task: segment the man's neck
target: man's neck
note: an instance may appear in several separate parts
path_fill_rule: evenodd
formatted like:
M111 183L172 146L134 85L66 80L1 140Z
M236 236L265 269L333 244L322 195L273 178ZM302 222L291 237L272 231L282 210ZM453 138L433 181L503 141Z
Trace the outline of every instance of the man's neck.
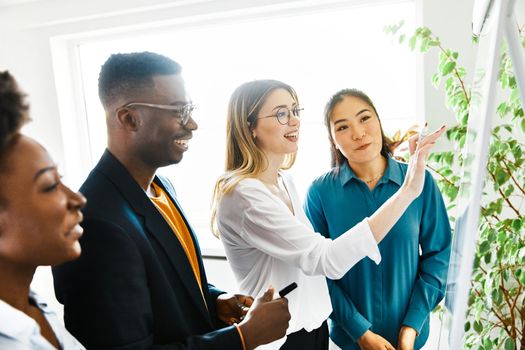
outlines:
M152 189L150 188L156 172L157 168L151 166L147 164L140 159L130 154L130 152L121 152L117 149L113 149L108 147L109 151L118 159L120 163L124 165L124 166L139 185L146 193L151 193Z

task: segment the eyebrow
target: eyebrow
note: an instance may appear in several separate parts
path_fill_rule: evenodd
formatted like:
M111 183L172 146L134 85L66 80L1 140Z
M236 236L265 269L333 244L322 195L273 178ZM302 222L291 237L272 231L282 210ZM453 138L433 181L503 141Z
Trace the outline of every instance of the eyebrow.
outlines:
M288 106L284 104L283 105L279 105L273 108L272 111L277 109L284 108L288 108ZM295 101L292 105L292 109L295 106L297 106L297 104Z
M39 176L40 176L48 171L51 171L56 170L56 166L51 166L43 168L36 172L33 178L33 182L35 182Z
M349 119L345 117L346 118L341 118L336 120L335 122L334 120L334 125L338 124L339 123L344 122ZM370 112L372 111L366 108L364 109L363 109L356 114L355 117L357 117L361 114L365 112Z

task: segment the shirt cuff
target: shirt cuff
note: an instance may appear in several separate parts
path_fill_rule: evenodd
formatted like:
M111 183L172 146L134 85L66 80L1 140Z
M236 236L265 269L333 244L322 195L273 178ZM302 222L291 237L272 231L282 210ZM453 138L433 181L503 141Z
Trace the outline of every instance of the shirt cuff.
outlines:
M357 343L357 342L371 327L372 326L370 322L363 317L361 316L357 318L356 318L350 323L353 323L342 328L348 333L348 334L353 341Z
M359 227L359 231L363 232L362 237L362 241L363 247L367 253L367 256L377 264L381 263L381 254L377 243L374 237L372 232L367 218L355 226L363 226Z
M409 308L403 321L402 324L411 327L416 330L417 334L419 335L424 325L426 320L429 315L421 310L412 308Z

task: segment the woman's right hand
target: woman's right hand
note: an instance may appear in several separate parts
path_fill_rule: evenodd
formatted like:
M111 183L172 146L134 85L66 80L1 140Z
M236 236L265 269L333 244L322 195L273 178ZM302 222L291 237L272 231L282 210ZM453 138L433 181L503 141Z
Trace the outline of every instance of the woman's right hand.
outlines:
M409 140L410 158L407 171L403 185L403 187L408 194L414 199L420 195L422 191L425 179L425 169L426 161L432 148L437 140L443 133L446 129L445 124L437 130L419 140L419 134L413 135Z
M374 333L368 329L357 341L359 346L361 350L395 350L391 343L379 335Z

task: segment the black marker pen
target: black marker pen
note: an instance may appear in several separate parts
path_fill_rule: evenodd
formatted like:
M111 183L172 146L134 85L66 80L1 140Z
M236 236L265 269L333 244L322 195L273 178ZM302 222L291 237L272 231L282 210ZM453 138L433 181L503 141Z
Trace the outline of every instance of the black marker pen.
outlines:
M291 284L285 287L279 291L279 295L280 297L284 297L285 296L296 288L297 288L297 284L294 282L291 283Z

